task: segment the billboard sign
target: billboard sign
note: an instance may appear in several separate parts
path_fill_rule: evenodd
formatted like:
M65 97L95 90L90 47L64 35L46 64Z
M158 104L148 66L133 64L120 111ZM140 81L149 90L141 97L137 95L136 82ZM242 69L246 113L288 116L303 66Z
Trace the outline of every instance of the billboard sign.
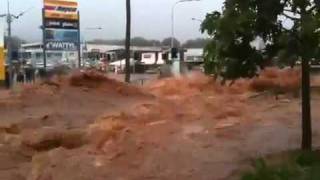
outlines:
M79 26L78 21L67 20L55 19L45 19L45 28L49 28L64 29L78 29Z
M64 7L78 8L76 7L78 7L78 3L77 0L44 0L44 4L45 8L47 6Z
M76 13L68 13L56 11L48 11L46 10L45 14L45 18L50 19L57 19L72 20L78 20L79 18L78 19L78 14Z
M67 7L61 6L49 5L45 5L45 10L50 11L54 11L68 13L77 13L77 8L75 7Z
M5 63L4 46L4 25L3 21L0 21L0 81L6 80L5 79Z
M79 33L78 35L79 31L78 30L58 29L47 29L45 30L46 48L48 50L53 50L58 51L56 50L63 51L76 51L79 43L79 37L78 39Z
M44 29L43 30L44 35L43 35L45 47L45 50L64 51L76 51L80 52L80 38L79 21L78 4L77 0L44 0L43 15L43 25Z
M44 4L45 16L46 19L54 19L73 20L77 20L79 19L78 14L77 7L78 9L78 4L76 0L44 0Z
M47 50L62 51L75 51L79 48L78 47L76 42L69 42L53 41L48 41L50 42L46 42L46 48Z
M46 41L52 41L69 42L78 42L78 32L77 30L73 30L55 29L46 29L46 37L45 35Z

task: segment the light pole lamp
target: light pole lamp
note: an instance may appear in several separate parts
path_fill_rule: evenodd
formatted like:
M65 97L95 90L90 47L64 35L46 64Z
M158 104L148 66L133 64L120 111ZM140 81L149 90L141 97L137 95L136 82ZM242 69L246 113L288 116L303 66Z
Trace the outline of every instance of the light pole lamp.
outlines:
M100 27L88 27L84 29L86 30L102 30L103 28L99 26Z
M99 31L104 29L100 26L97 27L87 27L82 30L83 31L98 31L99 29ZM86 39L84 35L82 35L82 42L86 43Z
M87 43L86 38L83 34L82 37L82 43L84 47L80 49L82 49L82 55L84 58L84 63L85 65L87 59L88 58L84 57L84 51L88 52L87 51ZM104 29L100 26L96 27L87 27L82 30L83 31L99 31ZM81 45L81 42L80 43Z
M175 29L174 25L175 21L175 8L178 4L186 2L191 2L202 1L200 0L181 0L179 1L178 1L174 4L172 8L171 21L172 22L171 27L171 48L175 47L174 46L175 32L174 33Z
M195 18L191 18L192 21L197 21L202 23L202 20Z

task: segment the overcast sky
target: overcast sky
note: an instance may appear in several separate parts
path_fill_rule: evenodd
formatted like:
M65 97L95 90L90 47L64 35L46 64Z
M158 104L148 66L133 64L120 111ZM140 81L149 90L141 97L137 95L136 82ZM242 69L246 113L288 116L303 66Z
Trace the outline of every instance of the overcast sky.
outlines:
M117 39L124 38L125 32L125 0L79 0L79 8L81 15L81 26L83 38L88 39L98 38L105 39ZM160 40L166 37L169 37L171 33L171 7L178 0L131 0L132 6L132 36L141 36L147 38ZM176 28L175 33L177 38L182 41L199 37L203 37L199 30L200 26L200 22L192 21L191 18L204 19L206 13L216 10L221 10L223 0L203 0L199 2L192 2L182 3L177 6L175 13L176 21L175 26ZM10 0L12 13L16 14L27 9L32 8L26 15L17 20L13 24L13 35L17 35L29 41L36 41L41 40L41 31L38 29L42 22L41 17L42 0ZM6 13L6 0L0 0L0 14ZM97 27L99 26L103 27L103 30L83 30L86 28Z

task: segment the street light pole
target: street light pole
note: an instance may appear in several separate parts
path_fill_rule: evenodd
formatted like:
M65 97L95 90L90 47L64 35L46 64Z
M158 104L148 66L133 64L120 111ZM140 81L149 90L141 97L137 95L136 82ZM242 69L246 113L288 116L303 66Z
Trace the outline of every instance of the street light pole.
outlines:
M177 1L172 7L171 18L171 24L172 22L171 27L171 48L174 48L174 41L175 31L174 33L175 29L174 25L175 21L175 7L180 3L188 2L192 2L201 1L199 0L179 0L181 1Z
M8 36L10 39L11 35L11 27L12 19L10 11L10 7L9 0L7 0L7 17L8 31Z
M84 56L84 50L87 49L87 43L86 38L83 34L85 33L82 33L82 43L84 47L83 49L82 47L83 60L83 64L85 65L87 61L86 62L87 58L85 57ZM104 29L100 26L98 27L88 27L83 29L82 32L85 31L93 31L98 30L102 30ZM81 40L80 43L81 45Z
M88 27L83 29L82 31L92 31L99 30L103 30L103 28L99 26L100 27ZM82 41L85 45L86 41L86 38L83 34L82 36L82 40L83 39Z
M172 22L171 27L171 48L175 47L174 46L174 19L175 21L174 17L174 13L176 5L180 3L182 1L179 1L175 3L172 8L171 17L171 24Z

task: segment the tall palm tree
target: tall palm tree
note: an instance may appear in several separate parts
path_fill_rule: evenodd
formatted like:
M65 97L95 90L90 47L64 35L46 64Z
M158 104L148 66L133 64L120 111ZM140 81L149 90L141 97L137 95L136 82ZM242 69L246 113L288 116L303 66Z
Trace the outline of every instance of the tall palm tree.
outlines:
M126 34L125 51L126 55L125 68L126 69L125 76L125 82L129 83L130 81L130 50L131 32L131 0L126 0Z

